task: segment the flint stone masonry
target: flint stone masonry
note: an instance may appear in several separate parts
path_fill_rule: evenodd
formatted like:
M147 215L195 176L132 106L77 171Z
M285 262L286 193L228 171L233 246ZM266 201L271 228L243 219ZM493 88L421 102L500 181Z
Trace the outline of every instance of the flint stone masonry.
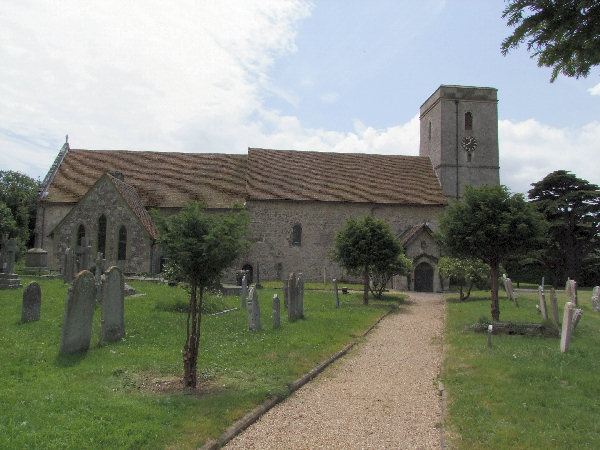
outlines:
M125 337L124 308L124 277L121 271L117 267L113 266L105 273L102 285L102 307L101 330L101 341L115 341Z
M61 338L59 355L67 355L88 350L90 345L93 319L95 305L96 289L94 277L89 271L81 271L75 278L72 286L68 289Z
M40 286L37 282L30 282L26 287L23 294L22 311L21 321L23 323L40 320L42 294Z

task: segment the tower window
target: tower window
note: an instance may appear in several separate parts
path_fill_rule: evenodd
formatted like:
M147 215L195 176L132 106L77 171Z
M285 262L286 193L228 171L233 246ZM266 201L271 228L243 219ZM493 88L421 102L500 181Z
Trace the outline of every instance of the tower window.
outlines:
M106 234L107 220L105 215L101 215L98 220L98 226L97 247L97 251L103 255L105 255L106 241Z
M465 115L465 129L466 131L470 131L472 130L473 122L473 117L471 112L466 112Z
M120 260L126 260L127 233L126 227L125 226L121 226L118 233L118 250L117 259Z
M296 224L293 226L292 235L292 245L295 246L301 246L302 234L302 227L300 224Z

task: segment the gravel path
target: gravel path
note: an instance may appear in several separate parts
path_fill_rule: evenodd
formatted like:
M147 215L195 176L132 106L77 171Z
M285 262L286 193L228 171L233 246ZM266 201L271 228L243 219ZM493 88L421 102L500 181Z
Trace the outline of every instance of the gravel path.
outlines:
M388 316L367 336L366 341L355 347L344 357L325 370L321 375L265 414L258 421L229 443L226 448L234 449L331 448L403 448L441 448L441 401L436 380L442 363L442 335L444 302L441 295L413 293L399 313Z

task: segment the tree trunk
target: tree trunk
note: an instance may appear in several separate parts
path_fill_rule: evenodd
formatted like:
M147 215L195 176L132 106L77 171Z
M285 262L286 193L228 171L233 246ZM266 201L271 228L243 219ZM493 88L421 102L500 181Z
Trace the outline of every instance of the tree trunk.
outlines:
M490 264L491 290L491 316L494 321L499 321L500 311L499 307L498 294L498 285L499 267L499 263L496 261L491 261Z
M190 302L188 310L187 325L187 336L183 354L184 370L184 382L186 387L196 388L197 382L197 363L199 344L201 317L201 312L203 292L203 288L200 289L199 303L197 300L197 285L193 282L191 286Z
M364 281L363 294L363 303L364 305L368 305L369 284L369 273L368 268L365 268L364 272L364 276L363 283Z

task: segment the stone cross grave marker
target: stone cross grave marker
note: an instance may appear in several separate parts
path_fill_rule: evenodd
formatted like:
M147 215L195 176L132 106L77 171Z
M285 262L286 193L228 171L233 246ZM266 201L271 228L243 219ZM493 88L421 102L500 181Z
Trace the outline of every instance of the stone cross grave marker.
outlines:
M247 302L248 292L247 277L245 273L242 278L241 295L241 306L242 310L248 309L247 308Z
M559 318L558 305L556 292L554 288L552 288L550 292L550 297L551 311L552 319L554 323L557 328L560 326Z
M18 250L16 239L12 238L7 241L6 246L7 261L6 262L6 274L14 274L14 270L17 248Z
M273 299L273 327L275 328L279 328L280 326L280 300L278 296L278 294L274 294Z
M592 298L591 298L593 309L596 312L600 312L600 286L595 286L592 293Z
M565 304L564 311L563 322L562 326L561 335L560 349L562 353L567 353L570 341L572 324L573 312L573 306L574 306L572 302L568 302Z
M338 308L339 308L339 296L337 279L334 278L333 281L334 287L335 303L335 307Z
M261 329L260 316L260 307L257 290L255 286L252 286L249 291L249 304L250 306L248 311L249 327L249 331L256 331Z
M540 302L540 307L543 320L547 320L548 318L547 306L545 298L545 294L544 291L543 286L539 286L538 291L539 298Z
M37 282L33 281L26 286L23 294L21 323L22 321L23 323L40 320L41 310L41 300L42 294L40 286Z
M94 276L89 271L82 271L75 278L72 286L68 289L67 293L59 353L61 355L67 355L88 350L90 345L94 310L96 302L95 297L96 297Z
M105 274L103 283L101 284L102 298L101 341L115 341L125 337L124 310L124 277L119 267L111 266Z

